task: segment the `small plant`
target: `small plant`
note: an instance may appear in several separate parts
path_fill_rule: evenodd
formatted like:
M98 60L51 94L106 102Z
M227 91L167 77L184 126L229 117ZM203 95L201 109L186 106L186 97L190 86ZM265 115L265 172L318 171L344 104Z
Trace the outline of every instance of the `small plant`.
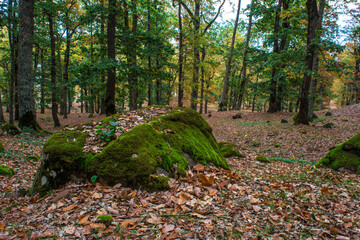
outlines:
M260 145L260 143L258 142L252 142L251 146L254 147L259 147Z
M109 215L99 215L97 218L97 222L102 223L106 226L109 227L113 221L113 217Z
M276 144L274 145L276 148L280 147L280 144Z
M97 178L97 176L95 175L91 177L91 182L94 183L96 182Z
M110 125L105 127L99 127L99 130L96 131L97 134L100 134L101 139L105 141L109 142L115 139L116 137L115 133L116 133L117 130L122 131L121 124L117 122L109 121Z

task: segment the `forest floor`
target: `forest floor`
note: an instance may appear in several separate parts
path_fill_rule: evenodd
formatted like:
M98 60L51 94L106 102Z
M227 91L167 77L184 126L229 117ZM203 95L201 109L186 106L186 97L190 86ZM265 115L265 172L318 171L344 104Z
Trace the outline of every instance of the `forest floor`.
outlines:
M150 239L360 239L360 174L341 169L337 171L325 168L314 168L312 164L325 155L330 147L334 146L359 133L360 119L360 104L342 108L327 110L333 114L327 118L324 111L315 112L319 118L309 126L301 125L297 126L291 125L293 113L279 113L275 114L243 112L241 119L231 119L239 111L219 112L203 115L213 128L213 132L218 141L233 142L246 158L228 158L232 172L211 167L198 165L187 172L187 178L170 179L170 191L151 193L141 190L133 190L119 186L109 187L98 184L84 183L71 183L46 195L44 198L23 196L21 189L29 189L40 162L31 155L41 157L43 144L47 140L35 134L25 133L18 136L1 135L0 140L7 150L0 157L0 163L14 168L16 172L12 177L0 176L0 239ZM88 118L88 114L72 113L66 121L61 119L62 125L95 121L104 117L96 115L92 118ZM46 130L59 130L52 127L51 115L38 114L39 124ZM109 227L96 222L97 215L110 214L114 220ZM275 160L270 163L264 163L255 160L257 153ZM207 177L214 176L214 183L204 184L198 173L202 173ZM322 126L331 121L335 126L329 129ZM290 123L279 123L283 119Z

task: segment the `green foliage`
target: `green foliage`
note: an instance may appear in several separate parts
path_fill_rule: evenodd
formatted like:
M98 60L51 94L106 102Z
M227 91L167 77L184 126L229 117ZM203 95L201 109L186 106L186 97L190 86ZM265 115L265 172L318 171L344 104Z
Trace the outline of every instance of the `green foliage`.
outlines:
M97 218L97 222L103 223L110 222L110 223L113 222L113 217L109 215L99 215Z
M0 153L2 153L6 150L5 149L2 143L0 141Z
M301 160L294 159L292 158L293 159L277 158L270 158L270 160L276 161L280 161L289 163L293 163L308 164L313 164L312 162Z
M96 131L97 134L100 134L101 140L109 142L115 139L116 137L115 133L118 131L122 131L121 124L117 122L109 121L109 123L111 125L104 126L100 126L100 128L103 128Z

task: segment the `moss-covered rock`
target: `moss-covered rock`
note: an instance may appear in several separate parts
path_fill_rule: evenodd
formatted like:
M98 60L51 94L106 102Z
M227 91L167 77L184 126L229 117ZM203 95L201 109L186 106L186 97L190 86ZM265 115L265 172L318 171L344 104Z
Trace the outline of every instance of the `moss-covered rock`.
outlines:
M328 154L317 163L317 166L322 165L330 167L334 169L338 169L342 167L352 170L358 170L360 173L360 134L357 135L350 139L342 143L331 149Z
M6 150L5 149L2 143L0 141L0 153L2 153Z
M14 175L15 171L10 167L0 164L0 175L4 176L8 175L10 176Z
M141 187L152 191L158 190L168 189L168 176L185 175L185 171L189 165L194 165L200 163L205 165L210 164L228 169L230 169L225 159L222 155L210 127L200 114L190 109L177 109L149 123L142 124L123 134L116 140L112 142L101 152L87 162L87 171L91 174L97 175L104 181L109 184L121 183L125 186L133 187L137 188Z
M16 126L12 124L8 123L5 123L1 125L1 129L3 133L4 132L11 135L17 135L21 133L21 130Z
M76 131L59 131L51 136L44 146L43 150L44 156L33 183L30 193L31 194L39 193L41 196L46 194L50 190L57 188L72 179L76 179L78 175L82 175L85 173L84 162L86 157L83 152L83 147L85 143L87 135L88 134Z
M257 160L261 162L267 163L271 163L271 160L267 158L262 155L258 154L256 160Z
M236 145L232 144L233 143L224 142L220 142L219 145L220 151L225 158L232 157L239 157L241 158L246 157L238 151Z

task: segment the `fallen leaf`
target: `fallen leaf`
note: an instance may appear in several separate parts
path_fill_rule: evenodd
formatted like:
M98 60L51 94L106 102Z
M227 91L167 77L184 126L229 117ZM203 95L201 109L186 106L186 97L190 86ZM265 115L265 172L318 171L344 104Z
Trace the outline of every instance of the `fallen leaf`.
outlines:
M78 223L79 225L83 225L90 224L90 220L89 222L88 220L90 216L91 215L88 215L82 218L81 219Z
M193 168L194 171L204 171L204 167L205 169L204 165L200 164L196 164Z
M73 204L71 205L70 205L67 207L62 210L64 211L69 211L77 207L77 205Z
M70 235L74 234L75 230L75 227L73 226L66 226L64 229L65 232Z
M100 229L106 229L106 226L104 224L100 223L93 223L89 225L89 227L95 229L95 228Z
M253 208L255 212L259 212L262 208L256 205L254 205Z
M200 173L201 174L198 174L199 179L204 186L212 186L214 183L214 176L210 176L208 179L204 174Z
M175 229L175 225L170 224L166 224L163 229L162 231L163 233L167 233L174 230Z
M129 220L124 220L121 224L122 227L127 227L129 225L133 225L139 220L137 219L127 219Z
M2 224L0 224L0 231L4 231L6 227L6 225Z
M178 198L179 197L177 202L180 206L181 205L187 202L189 198L189 194L184 192L180 192L182 193L178 194Z
M94 192L96 193L94 193L90 196L95 199L99 199L102 198L103 195L100 193Z

